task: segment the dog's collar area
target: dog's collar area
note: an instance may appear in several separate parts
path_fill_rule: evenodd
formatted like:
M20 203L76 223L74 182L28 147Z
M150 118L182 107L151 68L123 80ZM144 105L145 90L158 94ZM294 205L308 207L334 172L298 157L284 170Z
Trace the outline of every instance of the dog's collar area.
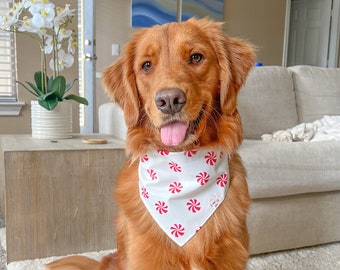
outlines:
M140 197L150 214L164 232L174 241L180 246L182 246L193 237L201 229L225 198L229 183L228 156L217 148L203 148L196 150L191 150L179 152L171 152L164 150L151 150L145 155L140 158L138 174L139 174L139 181Z

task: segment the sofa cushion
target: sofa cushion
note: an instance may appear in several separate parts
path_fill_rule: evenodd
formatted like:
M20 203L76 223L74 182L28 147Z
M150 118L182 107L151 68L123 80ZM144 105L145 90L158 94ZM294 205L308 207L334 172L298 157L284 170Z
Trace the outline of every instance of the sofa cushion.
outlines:
M298 116L300 123L308 123L320 119L325 115L340 115L340 68L327 68L307 66L297 66L288 68L292 73L296 95Z
M308 142L267 142L252 140L245 140L240 149L240 154L248 173L247 177L250 195L253 199L283 196L299 194L340 190L340 168L339 164L340 156L340 142L336 141Z
M238 108L242 118L244 138L255 139L259 139L264 133L271 133L277 130L290 128L298 124L296 105L293 83L291 74L286 68L275 66L254 67L248 77L245 85L240 91L238 99Z

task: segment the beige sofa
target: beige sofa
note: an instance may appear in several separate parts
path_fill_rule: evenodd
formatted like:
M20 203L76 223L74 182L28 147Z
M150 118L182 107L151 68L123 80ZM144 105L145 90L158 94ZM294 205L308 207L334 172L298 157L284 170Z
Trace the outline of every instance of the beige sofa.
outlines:
M302 122L309 122L321 118L325 115L340 115L340 69L330 69L301 66L290 68L276 67L254 67L248 78L245 86L240 93L238 102L244 129L244 142L239 150L248 173L248 182L252 203L248 219L248 223L250 235L250 253L255 254L331 242L340 240L340 142L331 141L314 143L294 142L264 142L260 139L262 134L292 127ZM102 104L99 110L99 121L100 133L111 134L121 139L125 138L126 127L120 110L112 103Z
M308 123L320 119L325 115L340 115L340 69L330 69L306 66L296 66L291 68L273 67L264 67L254 68L248 78L245 86L240 93L238 103L244 129L244 141L240 150L241 157L248 172L248 182L250 194L253 201L250 211L248 220L250 236L250 250L253 254L313 245L340 240L340 141L304 142L267 142L261 141L261 135L272 132L293 127L300 123Z

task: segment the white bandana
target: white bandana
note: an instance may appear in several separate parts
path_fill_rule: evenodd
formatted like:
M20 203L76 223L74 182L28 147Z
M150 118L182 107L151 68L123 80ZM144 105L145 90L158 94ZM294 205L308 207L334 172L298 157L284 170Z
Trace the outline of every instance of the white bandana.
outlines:
M139 179L140 197L153 218L167 235L180 246L182 246L195 235L222 202L225 197L229 184L228 157L219 150L215 149L203 149L181 152L170 152L162 150L149 152L144 156L140 158L139 169Z

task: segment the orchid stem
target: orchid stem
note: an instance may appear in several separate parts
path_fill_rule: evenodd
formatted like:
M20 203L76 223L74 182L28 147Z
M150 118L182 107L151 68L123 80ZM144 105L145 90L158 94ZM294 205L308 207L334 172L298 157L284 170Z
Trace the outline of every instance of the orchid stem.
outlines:
M42 43L40 47L41 51L41 79L42 91L45 95L48 92L46 78L45 74L46 68L46 59L44 51L44 46L45 40L43 36L42 38Z

